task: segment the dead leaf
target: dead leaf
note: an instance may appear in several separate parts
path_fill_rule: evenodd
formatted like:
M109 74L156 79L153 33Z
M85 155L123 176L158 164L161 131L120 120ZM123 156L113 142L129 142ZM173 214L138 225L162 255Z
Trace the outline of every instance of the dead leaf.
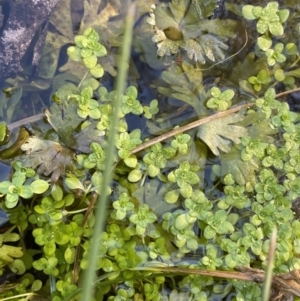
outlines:
M75 153L69 149L56 142L42 139L35 137L29 137L25 143L20 147L27 154L20 157L20 159L24 166L29 166L34 169L38 168L37 172L46 176L50 175L52 172L51 181L56 182L60 176L65 174L66 170L72 169L72 160L74 159Z
M241 143L240 142L240 138L247 135L248 133L247 129L241 126L232 124L242 121L244 118L243 113L240 112L236 114L231 114L224 117L213 120L200 126L198 131L197 136L204 141L215 155L218 156L220 155L219 149L227 154L230 150L230 140L237 144Z

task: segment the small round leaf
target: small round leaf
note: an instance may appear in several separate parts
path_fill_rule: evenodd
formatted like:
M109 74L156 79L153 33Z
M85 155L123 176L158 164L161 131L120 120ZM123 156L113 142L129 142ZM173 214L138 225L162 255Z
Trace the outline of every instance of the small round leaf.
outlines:
M37 180L36 180L30 184L30 185L32 189L33 193L37 194L41 194L45 192L48 188L49 187L49 183L43 180L39 180L41 179Z

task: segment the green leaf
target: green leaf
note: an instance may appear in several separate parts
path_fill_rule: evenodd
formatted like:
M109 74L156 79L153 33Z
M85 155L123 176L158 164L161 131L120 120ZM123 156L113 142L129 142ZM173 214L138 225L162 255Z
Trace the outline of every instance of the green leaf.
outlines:
M52 185L51 194L51 195L56 202L57 202L63 199L63 191L59 185L56 184Z
M288 9L281 9L281 11L280 9L278 13L277 13L280 19L281 24L282 23L286 22L289 16L290 12Z
M75 257L75 249L73 248L68 247L65 252L64 255L65 260L67 264L73 264Z
M140 170L137 169L133 170L129 173L128 178L129 181L135 183L133 182L138 182L142 177L143 176L143 172Z
M174 227L178 230L182 230L190 227L191 225L192 224L188 222L185 216L185 214L180 214L180 215L176 217L174 224Z
M88 69L92 69L93 68L97 65L97 56L95 55L91 55L91 56L83 58L83 61L85 65Z
M262 20L260 19L257 23L257 32L261 34L262 34L266 33L269 27L269 22L264 20Z
M278 81L283 81L285 78L285 74L283 70L281 69L277 69L274 74L275 79Z
M136 157L135 156L131 156L129 157L124 159L124 163L129 167L134 168L137 166L137 162L138 162Z
M81 56L81 49L79 47L71 46L69 48L68 46L67 53L70 58L71 59L75 61L81 61L82 57Z
M286 75L287 76L293 76L299 78L300 78L300 68L298 68L287 72Z
M253 10L254 6L252 5L244 5L242 9L242 11L243 17L249 20L253 20L257 18L253 13Z
M272 45L272 41L268 36L264 35L260 37L257 40L257 44L260 49L264 51L265 51L271 47Z
M287 45L286 43L285 50L288 55L293 55L298 53L298 51L297 47L295 43L288 43Z
M93 77L94 76L95 78L99 78L103 76L104 72L104 71L103 67L99 64L96 65L96 66L90 69L90 71Z
M5 200L5 206L10 209L10 208L14 208L17 204L19 200L18 194L7 194Z
M19 193L20 196L26 199L27 199L31 198L34 192L31 186L29 185L25 185L21 187Z
M10 268L12 272L18 275L21 275L25 273L26 272L26 268L23 261L20 259L16 259L11 263L9 264L9 268Z
M275 36L279 36L283 35L284 31L283 26L282 27L281 23L278 22L274 23L276 22L269 24L269 29L272 35L273 34Z
M107 54L107 50L106 49L103 45L99 44L98 43L97 47L93 48L93 53L98 57L102 57L106 55Z
M171 204L177 202L177 201L179 197L179 191L177 190L172 190L170 191L169 191L165 194L164 199L166 202Z
M0 194L4 194L3 195L8 193L8 189L12 184L11 182L7 181L4 181L0 182Z
M154 177L158 175L160 171L160 169L152 164L150 164L147 169L147 171L150 177Z
M65 183L69 189L79 189L84 191L84 187L83 185L78 178L71 176L73 177L68 177L65 179Z
M34 281L31 286L31 290L34 291L38 291L42 288L43 284L41 280L34 280Z
M216 232L212 227L208 225L208 226L205 227L204 232L204 236L206 239L210 239L215 238L216 234Z
M97 90L99 86L100 85L99 80L98 80L94 78L90 77L90 78L85 79L82 83L81 87L84 88L88 87L88 86L92 88L93 91ZM71 92L70 94L72 94Z
M3 244L0 248L0 259L5 261L8 262L12 262L15 260L12 258L20 258L23 256L23 252L21 247L17 247L6 245Z
M49 187L49 183L43 180L39 180L41 179L37 180L36 180L30 184L31 187L33 191L33 193L37 194L41 194L45 192Z

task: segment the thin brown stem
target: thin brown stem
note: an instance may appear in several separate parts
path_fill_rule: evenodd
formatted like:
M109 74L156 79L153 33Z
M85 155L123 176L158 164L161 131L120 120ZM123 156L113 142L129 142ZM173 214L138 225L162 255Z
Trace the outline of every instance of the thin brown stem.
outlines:
M261 273L253 273L253 276L249 273L234 271L223 271L217 270L211 271L207 270L191 269L187 268L167 267L163 267L161 268L146 268L145 270L161 272L164 275L168 273L173 273L176 275L180 274L197 275L208 276L229 279L233 279L245 281L251 281L258 280L258 278L262 281L264 278L264 271L258 271Z
M276 94L276 98L280 98L281 97L295 92L300 91L300 88L296 88L291 90L286 91Z
M244 108L253 106L255 104L253 103L249 103L245 104L233 107L231 109L221 112L215 114L190 123L181 127L177 128L159 136L152 139L138 146L130 152L133 154L145 149L159 142L161 142L167 139L186 131L190 130L199 126L205 123L209 122L218 118L224 117L233 113L239 111Z
M32 123L40 120L44 118L42 117L45 117L45 114L43 113L39 113L39 114L26 118L19 120L8 125L7 126L9 130L12 130L26 124Z
M221 118L238 111L244 108L253 106L255 104L253 101L252 103L248 103L233 107L225 111L221 112L215 114L195 121L183 126L170 131L152 139L151 139L144 143L138 146L130 152L132 153L130 154L134 154L151 146L159 142L161 142L167 139L186 131L190 130L199 126L205 123L209 122L218 118ZM283 97L282 96L293 93L293 92L300 91L300 88L296 88L291 90L276 94L275 98Z

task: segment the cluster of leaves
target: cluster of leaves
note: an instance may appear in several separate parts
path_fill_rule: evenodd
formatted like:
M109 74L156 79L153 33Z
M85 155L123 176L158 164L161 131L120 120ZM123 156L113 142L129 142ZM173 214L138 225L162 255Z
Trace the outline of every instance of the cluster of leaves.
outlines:
M292 207L300 192L299 165L300 126L298 113L291 112L288 104L277 101L274 87L268 86L278 79L279 67L291 67L291 60L283 60L283 50L292 57L299 50L288 43L279 43L273 48L262 49L256 54L263 63L256 73L246 77L253 87L238 83L245 94L250 92L257 96L247 110L214 119L187 133L178 134L171 139L157 143L137 154L132 153L146 137L139 128L129 128L128 115L143 115L154 124L159 102L155 99L148 105L141 105L137 88L130 85L121 98L116 146L117 152L113 174L115 185L101 191L107 142L116 91L110 91L96 80L104 74L97 58L105 54L105 49L99 42L99 35L92 28L75 38L75 45L68 50L70 57L84 64L92 77L82 81L79 88L72 84L64 85L57 91L55 101L46 115L55 133L55 142L31 136L21 148L27 153L12 165L13 169L10 179L0 183L1 206L9 213L9 220L14 226L0 236L0 272L9 269L22 277L10 292L0 290L0 298L8 298L15 294L49 293L49 285L53 301L60 301L77 292L83 270L91 264L109 281L93 287L98 300L159 300L165 297L165 287L170 288L169 299L187 298L195 300L208 300L212 292L224 297L234 290L240 300L250 300L261 294L259 284L234 281L217 285L211 277L189 276L183 277L174 285L168 281L169 275L156 275L154 270L145 270L153 264L159 272L159 266L181 265L195 269L224 270L253 266L263 269L267 264L271 233L275 227L278 232L274 266L275 272L284 273L299 267L300 223L295 217ZM168 85L159 88L161 93L188 102L200 116L209 116L211 109L224 112L236 101L235 90L228 87L204 87L202 71L183 61L182 67L174 66L162 74ZM161 4L151 12L158 28L165 17L164 34L180 42L184 35L190 34L190 42L196 40L203 28L195 29L200 17L208 17L212 8L196 1L187 6L187 0L181 4L173 0L169 6ZM287 10L279 10L277 3L271 2L264 8L244 5L243 14L250 19L258 19L257 30L272 40L270 35L278 36L288 16ZM91 210L95 199L101 193L109 195L110 205L108 209L106 229L98 238L92 238L95 218ZM200 52L213 61L220 56L221 43L213 50L204 48L197 54L186 48L188 56L201 61ZM89 263L92 239L99 239L96 262ZM51 278L51 284L45 284L34 279L32 268ZM205 152L209 148L214 156L214 165L207 169ZM25 234L31 235L36 245L23 247ZM297 68L284 73L286 77L297 77ZM204 173L211 175L211 181L205 186ZM174 48L160 46L165 55ZM1 142L5 139L6 128L2 126ZM20 246L13 246L5 243L16 242L21 239ZM201 254L194 259L190 254ZM176 51L183 46L179 43ZM75 301L79 295L73 295Z
M207 20L208 17L212 15L217 3L213 1L209 1L209 5L205 6L203 2L193 1L193 5L188 1L183 1L179 5L178 1L171 1L170 6L164 3L157 6L153 5L150 12L147 22L155 33L152 38L152 42L157 44L157 55L162 56L166 55L169 56L177 53L181 50L186 51L188 59L205 64L207 58L211 61L222 60L225 58L223 51L229 48L217 35L227 38L230 34L230 29L225 29L221 30L222 24L222 20ZM226 26L233 28L236 23L227 21ZM218 26L218 30L214 29Z
M85 67L89 70L93 77L98 78L103 76L104 72L103 67L97 63L99 57L105 56L107 52L105 47L99 43L99 36L97 32L92 28L88 28L82 35L77 35L75 38L75 42L76 46L70 46L67 51L70 58L75 61L83 61Z

